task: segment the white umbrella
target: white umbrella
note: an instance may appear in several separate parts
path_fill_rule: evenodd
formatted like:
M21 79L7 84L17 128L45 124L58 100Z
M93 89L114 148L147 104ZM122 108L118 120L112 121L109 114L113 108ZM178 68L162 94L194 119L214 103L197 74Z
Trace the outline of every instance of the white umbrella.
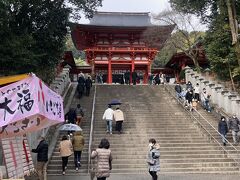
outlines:
M78 125L74 124L66 124L62 125L59 129L61 131L82 131L82 130Z

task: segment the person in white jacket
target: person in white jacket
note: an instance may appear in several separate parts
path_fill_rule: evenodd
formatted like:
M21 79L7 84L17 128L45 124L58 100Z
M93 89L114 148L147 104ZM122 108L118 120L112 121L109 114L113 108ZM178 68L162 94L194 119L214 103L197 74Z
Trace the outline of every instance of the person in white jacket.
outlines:
M113 134L112 133L112 127L113 113L114 111L112 109L110 104L109 104L107 109L105 111L103 115L103 120L106 120L107 126L107 133Z

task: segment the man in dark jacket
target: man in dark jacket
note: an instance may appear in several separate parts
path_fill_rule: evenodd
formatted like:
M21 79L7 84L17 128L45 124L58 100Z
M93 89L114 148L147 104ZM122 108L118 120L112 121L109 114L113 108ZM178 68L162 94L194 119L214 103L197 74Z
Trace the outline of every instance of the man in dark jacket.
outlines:
M136 85L136 83L138 76L136 71L134 70L132 73L132 81L133 85Z
M228 132L228 128L226 120L224 116L222 116L221 119L218 124L218 132L221 134L223 145L226 146L226 136Z
M128 69L127 72L124 73L125 84L130 85L130 71Z
M238 118L237 119L236 115L235 113L232 117L232 118L229 119L229 128L232 132L232 135L234 144L237 144L239 140L239 135L240 137L239 131L240 129L239 128L240 122Z
M91 81L90 77L88 77L85 82L86 90L86 96L89 96L90 94L90 89L92 86L92 79Z
M79 76L78 83L77 90L79 94L79 98L81 98L84 92L85 83L85 79L83 74L81 72L80 74L80 78Z
M178 82L175 86L175 90L178 98L181 98L182 87L181 86Z
M40 137L40 141L36 149L32 149L33 154L34 153L37 153L37 168L36 168L38 176L40 180L45 180L46 178L46 164L48 160L48 143L46 142L44 137Z
M67 123L76 124L77 116L76 112L74 108L70 108L69 112L66 114L66 119L68 120Z

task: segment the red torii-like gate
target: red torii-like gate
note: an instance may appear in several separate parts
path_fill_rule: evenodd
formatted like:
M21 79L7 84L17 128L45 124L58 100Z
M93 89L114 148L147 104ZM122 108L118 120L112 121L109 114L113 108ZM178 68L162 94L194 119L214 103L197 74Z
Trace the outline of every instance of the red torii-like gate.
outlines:
M148 29L157 27L165 30L165 31L169 36L175 26L154 26L150 21L149 13L133 13L111 12L97 12L90 21L90 24L71 24L72 38L75 45L78 50L85 50L87 62L92 66L92 73L96 74L98 73L107 74L107 82L112 84L112 75L126 72L128 70L131 72L135 71L139 73L143 74L143 83L147 83L148 75L151 71L151 64L160 48L163 45L153 47L144 41L143 34ZM165 42L168 36L163 36L160 42Z

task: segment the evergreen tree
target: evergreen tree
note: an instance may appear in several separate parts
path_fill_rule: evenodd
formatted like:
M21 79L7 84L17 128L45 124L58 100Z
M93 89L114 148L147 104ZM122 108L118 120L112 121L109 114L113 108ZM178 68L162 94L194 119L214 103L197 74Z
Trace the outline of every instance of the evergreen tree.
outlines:
M61 59L64 50L67 31L67 25L70 15L73 11L73 7L68 7L70 2L75 5L77 10L82 9L85 13L87 17L90 17L97 6L101 4L101 0L82 1L76 0L72 0L67 2L63 0L0 0L0 35L1 39L0 48L0 62L1 66L0 71L0 75L6 75L33 72L37 74L45 80L48 81L54 76L56 66Z

